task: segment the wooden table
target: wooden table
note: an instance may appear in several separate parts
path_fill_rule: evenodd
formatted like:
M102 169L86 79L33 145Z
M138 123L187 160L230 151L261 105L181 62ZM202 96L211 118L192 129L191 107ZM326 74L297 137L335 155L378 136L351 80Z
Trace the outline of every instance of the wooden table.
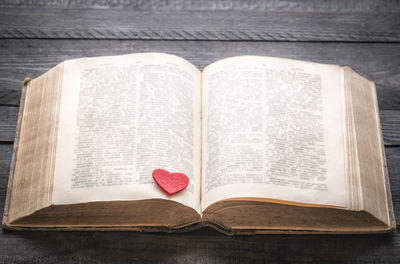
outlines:
M166 52L182 56L201 68L218 59L230 56L247 54L276 56L349 66L362 75L376 83L396 216L399 222L400 210L400 1L380 1L365 0L347 1L289 0L285 1L269 0L264 1L234 0L197 1L193 0L136 1L132 0L82 0L78 1L46 0L16 1L0 0L0 194L1 208L4 203L21 87L24 77L37 77L63 60L87 56L110 55L140 52ZM138 233L134 232L12 232L3 230L0 235L0 263L132 263L151 262L174 263L217 263L310 262L400 262L400 232L382 235L319 235L311 236L269 235L228 237L210 229L203 229L195 232L183 234Z

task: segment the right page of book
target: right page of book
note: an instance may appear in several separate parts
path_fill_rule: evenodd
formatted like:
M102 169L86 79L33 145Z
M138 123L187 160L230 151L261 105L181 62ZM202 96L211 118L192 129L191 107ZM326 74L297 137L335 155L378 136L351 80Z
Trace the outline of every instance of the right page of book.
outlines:
M202 79L202 195L201 206L203 210L216 201L234 198L253 198L272 199L300 203L346 207L347 203L347 194L345 162L344 119L344 93L339 66L276 58L253 56L241 56L221 60L208 66L203 72Z

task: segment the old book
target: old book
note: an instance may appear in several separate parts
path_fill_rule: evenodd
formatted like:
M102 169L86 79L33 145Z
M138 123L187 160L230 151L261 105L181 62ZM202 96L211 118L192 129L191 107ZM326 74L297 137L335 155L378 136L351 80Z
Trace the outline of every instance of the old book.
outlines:
M117 56L75 59L63 62L37 78L24 81L15 145L2 227L12 229L124 230L183 232L209 225L228 234L274 233L342 233L385 232L395 228L395 223L374 83L363 78L349 68L287 59L256 56L241 56L224 59L208 65L202 72L189 62L176 56L158 53L145 53ZM186 174L190 180L186 189L174 195L168 196L152 180L152 171L159 168Z

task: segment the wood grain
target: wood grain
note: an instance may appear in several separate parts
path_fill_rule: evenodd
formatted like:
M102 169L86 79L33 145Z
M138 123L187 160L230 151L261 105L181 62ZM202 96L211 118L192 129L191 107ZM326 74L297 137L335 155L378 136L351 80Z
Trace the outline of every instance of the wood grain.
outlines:
M141 52L163 52L175 54L188 60L201 69L216 60L232 56L243 55L260 55L291 58L332 64L347 65L363 76L376 83L378 94L380 110L400 110L400 44L372 43L318 43L272 42L246 42L200 41L150 41L138 40L134 41L108 40L99 41L90 40L0 40L0 105L18 105L22 83L25 77L36 77L43 73L64 60L88 56L114 55Z
M248 54L284 57L349 66L362 75L376 83L383 129L396 218L400 220L400 119L400 1L356 0L202 0L0 0L0 211L4 205L16 118L22 83L25 77L37 77L63 60L87 56L112 55L140 52L166 52L182 56L201 68L218 59L231 56ZM347 236L294 236L284 235L241 237L228 237L210 229L203 229L195 232L184 234L147 234L132 232L11 232L3 230L0 234L0 263L207 263L400 263L400 234Z
M400 12L400 2L395 0L380 1L372 0L352 0L350 4L348 0L305 0L301 1L295 0L209 0L202 1L194 0L148 0L144 1L138 0L85 0L77 1L31 0L0 0L0 6L17 8L22 7L42 8L45 7L80 8L122 9L126 9L138 11L163 10L189 10L206 11L221 10L226 11L235 10L268 11L287 11L310 12L382 12Z
M35 39L119 39L142 40L225 40L246 41L250 40L263 41L310 41L373 42L400 42L400 12L338 12L316 11L312 12L296 11L264 11L249 9L215 10L171 9L161 9L154 8L147 11L138 11L126 8L85 8L71 5L66 8L55 5L37 8L21 6L17 8L4 5L0 10L0 38ZM228 6L234 1L227 1Z
M13 152L13 146L10 142L8 144L4 142L0 144L0 202L0 208L3 212L3 209L5 201L5 197L7 189L9 173L11 160Z
M0 143L12 143L14 140L15 133L17 121L19 107L1 106L0 107Z
M394 110L381 110L380 113L381 123L384 139L385 146L400 146L400 111Z

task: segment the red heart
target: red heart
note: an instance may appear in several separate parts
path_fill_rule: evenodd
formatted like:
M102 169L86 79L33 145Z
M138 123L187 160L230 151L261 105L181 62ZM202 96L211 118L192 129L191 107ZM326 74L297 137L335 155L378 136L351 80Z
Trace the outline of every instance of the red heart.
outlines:
M171 173L165 170L161 169L155 169L152 174L154 180L167 194L171 195L177 193L186 188L189 182L189 177L182 173Z

